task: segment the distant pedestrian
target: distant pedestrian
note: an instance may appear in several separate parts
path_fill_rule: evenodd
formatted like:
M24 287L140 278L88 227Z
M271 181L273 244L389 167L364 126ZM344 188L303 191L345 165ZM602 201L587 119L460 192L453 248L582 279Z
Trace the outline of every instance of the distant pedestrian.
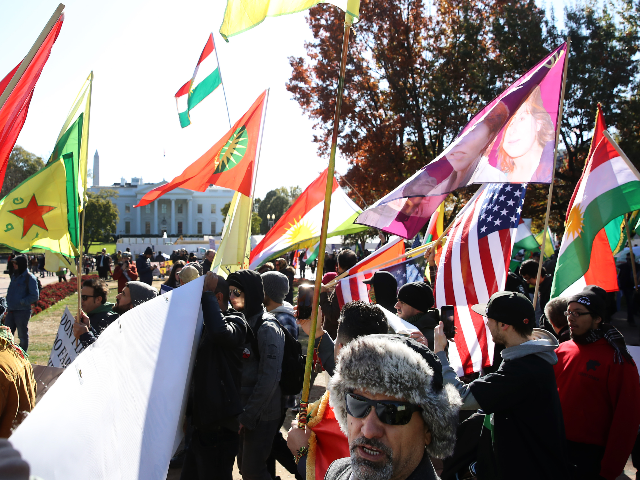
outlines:
M31 316L31 304L35 303L39 298L39 291L36 277L28 271L28 261L26 255L18 255L12 260L13 266L11 280L7 293L7 302L8 312L5 318L4 324L11 329L13 335L17 328L20 339L20 346L26 353L29 343L28 323Z
M100 278L104 280L108 280L108 276L110 272L111 268L111 262L112 262L111 258L107 253L106 248L103 248L101 254L96 257L96 265L98 273Z
M144 254L139 255L136 261L136 265L139 278L139 281L147 284L152 286L153 276L153 270L150 259L153 255L153 251L151 247L146 247Z

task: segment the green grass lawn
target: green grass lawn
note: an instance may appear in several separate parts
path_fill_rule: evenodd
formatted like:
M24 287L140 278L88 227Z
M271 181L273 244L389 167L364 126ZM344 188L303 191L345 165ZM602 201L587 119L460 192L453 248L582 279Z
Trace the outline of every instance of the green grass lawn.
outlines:
M95 243L97 244L92 244L89 249L89 253L92 254L96 254L101 253L102 249L106 248L108 254L111 254L116 252L116 244L114 243Z

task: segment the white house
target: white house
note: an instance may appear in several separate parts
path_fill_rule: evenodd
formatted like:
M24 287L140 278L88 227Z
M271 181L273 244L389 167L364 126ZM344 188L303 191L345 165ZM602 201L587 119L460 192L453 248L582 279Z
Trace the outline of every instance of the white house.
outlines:
M191 235L220 235L224 222L224 218L220 211L225 204L231 202L234 191L216 186L211 186L204 192L197 192L178 188L163 196L151 204L138 208L133 208L147 192L168 182L152 183L143 183L142 178L133 177L129 183L122 177L121 182L108 186L95 185L97 177L94 172L94 185L88 189L91 193L97 193L104 189L110 189L118 192L118 197L113 200L119 211L119 218L116 235L161 235L165 232L168 236Z

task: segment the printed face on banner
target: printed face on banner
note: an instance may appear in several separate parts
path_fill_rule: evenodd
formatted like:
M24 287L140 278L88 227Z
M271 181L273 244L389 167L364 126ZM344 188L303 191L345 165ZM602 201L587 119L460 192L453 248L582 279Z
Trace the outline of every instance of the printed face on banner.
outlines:
M473 184L486 183L550 183L552 178L555 132L558 116L566 51L565 43L506 89L470 121L459 135L443 153L390 193L363 212L355 223L367 225L410 239L421 229L445 196L456 189Z

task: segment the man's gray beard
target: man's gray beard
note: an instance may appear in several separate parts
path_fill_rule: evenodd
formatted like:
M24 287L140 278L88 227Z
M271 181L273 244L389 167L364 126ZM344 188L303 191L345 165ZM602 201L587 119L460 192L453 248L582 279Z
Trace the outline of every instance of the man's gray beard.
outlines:
M360 480L388 480L392 477L393 471L393 453L390 448L378 440L361 437L353 441L350 445L352 473L355 479ZM372 462L362 458L356 454L356 448L360 446L369 446L381 451L387 455L387 461L381 464Z

